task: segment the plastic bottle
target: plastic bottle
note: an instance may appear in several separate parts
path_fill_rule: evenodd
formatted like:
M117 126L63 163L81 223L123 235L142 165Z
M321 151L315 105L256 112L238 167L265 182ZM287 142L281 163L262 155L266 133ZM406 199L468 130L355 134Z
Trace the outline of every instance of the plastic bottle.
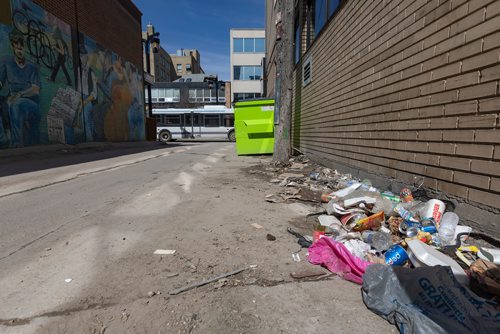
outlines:
M367 231L363 231L362 234L363 241L369 244L374 248L377 250L382 251L387 250L392 244L392 239L390 235L390 234L378 231L374 231L368 230Z
M452 244L454 237L455 230L458 224L459 220L458 215L452 212L447 212L443 215L438 231L438 235L441 242L443 246Z

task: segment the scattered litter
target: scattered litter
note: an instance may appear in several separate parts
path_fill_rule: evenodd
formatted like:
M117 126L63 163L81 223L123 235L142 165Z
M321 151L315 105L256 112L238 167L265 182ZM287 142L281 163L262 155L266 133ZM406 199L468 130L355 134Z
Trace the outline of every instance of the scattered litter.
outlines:
M329 273L320 267L313 267L301 271L295 272L290 273L290 276L295 279L313 278L316 277L322 276Z
M153 254L158 255L172 255L176 253L176 250L161 249L157 249Z
M264 227L262 226L261 225L257 223L253 223L250 225L257 229L261 229Z
M181 288L173 290L168 293L171 295L176 295L183 292L211 283L230 276L235 275L246 270L256 267L248 266L247 267L241 268L237 270L230 272L211 278L185 286Z
M322 238L317 241L308 249L309 253L308 260L313 264L317 264L325 266L332 272L347 280L351 281L358 284L362 284L362 276L366 269L371 263L363 260L351 254L344 244L337 242L330 238Z
M224 278L219 280L214 284L214 288L216 289L220 289L226 285L228 281L227 278Z
M156 295L156 292L152 291L149 291L147 294L149 298L150 296L150 298Z
M495 264L491 262L486 260L480 259L471 264L470 268L471 270L471 286L472 290L479 294L484 295L484 294L491 295L497 298L500 298L500 268Z
M266 201L272 203L280 203L284 202L284 200L282 196L278 196L274 194L268 194L270 195L266 195L265 198Z
M175 277L179 275L180 274L176 272L174 273L170 273L165 276L168 278L170 278Z
M63 280L67 283L73 282L71 281L74 279L71 278L67 278Z
M302 235L297 232L291 228L288 228L287 230L290 234L294 235L297 239L297 243L302 247L307 247L311 246L312 242L306 239L305 236Z
M391 323L396 325L401 333L498 333L500 315L500 311L495 308L495 304L477 296L456 280L450 268L441 266L416 268L412 269L375 264L367 268L364 277L362 291L363 300L367 307Z
M490 319L500 319L498 312L487 312L483 305L498 305L500 296L500 241L493 236L473 231L454 211L456 203L424 188L425 178L415 176L413 182L403 185L391 182L390 189L379 189L368 179L358 179L349 174L342 174L314 163L308 163L302 154L290 159L288 163L276 164L267 170L272 182L281 186L275 194L266 195L266 201L274 203L289 203L286 208L300 216L306 216L305 223L293 222L294 226L286 229L302 248L308 248L307 257L310 263L322 266L344 279L360 284L375 284L366 280L379 280L376 287L363 287L366 306L398 326L401 332L409 333L480 332L491 332ZM299 271L291 274L294 279L323 277ZM477 303L474 295L469 289L487 299ZM299 252L292 252L292 259L297 262L301 261ZM482 315L489 320L483 324L478 324ZM368 274L370 268L380 268L377 273ZM317 220L307 220L311 216L318 216ZM476 303L477 311L471 307Z
M276 237L275 236L271 234L267 234L266 237L267 240L270 241L275 241L276 239Z

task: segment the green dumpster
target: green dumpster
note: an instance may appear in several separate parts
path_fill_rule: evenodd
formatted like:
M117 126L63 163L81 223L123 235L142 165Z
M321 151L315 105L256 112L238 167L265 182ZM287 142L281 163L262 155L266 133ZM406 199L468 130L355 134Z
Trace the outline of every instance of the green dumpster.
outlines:
M236 102L234 114L235 119L236 149L238 155L257 154L266 154L273 153L274 147L274 99L259 99L240 102Z

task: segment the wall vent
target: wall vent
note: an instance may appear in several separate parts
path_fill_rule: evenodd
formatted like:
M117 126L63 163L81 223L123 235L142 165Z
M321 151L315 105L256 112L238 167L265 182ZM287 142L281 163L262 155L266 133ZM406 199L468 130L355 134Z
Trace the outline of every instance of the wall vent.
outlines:
M304 87L308 85L312 80L312 57L308 57L303 63L302 70L302 86Z

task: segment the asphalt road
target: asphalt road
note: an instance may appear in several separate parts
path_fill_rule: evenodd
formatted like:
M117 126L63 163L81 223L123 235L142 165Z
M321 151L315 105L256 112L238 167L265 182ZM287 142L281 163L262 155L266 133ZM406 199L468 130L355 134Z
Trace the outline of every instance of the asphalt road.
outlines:
M285 230L291 220L303 218L305 207L266 203L263 197L277 188L265 178L248 172L253 168L262 170L262 165L269 157L236 157L233 142L187 142L174 145L145 144L111 148L54 152L40 155L11 158L0 166L0 271L0 333L137 333L328 333L382 333L394 331L393 327L366 309L362 302L359 287L336 278L318 282L295 282L289 278L291 271L312 267L305 260L305 251L301 252L302 262L293 262L291 255L299 247ZM169 296L168 291L193 282L250 265L257 266L228 279L174 296ZM174 255L153 255L156 249L176 250ZM276 241L265 240L268 232L277 237ZM252 227L253 222L262 225L262 230Z

